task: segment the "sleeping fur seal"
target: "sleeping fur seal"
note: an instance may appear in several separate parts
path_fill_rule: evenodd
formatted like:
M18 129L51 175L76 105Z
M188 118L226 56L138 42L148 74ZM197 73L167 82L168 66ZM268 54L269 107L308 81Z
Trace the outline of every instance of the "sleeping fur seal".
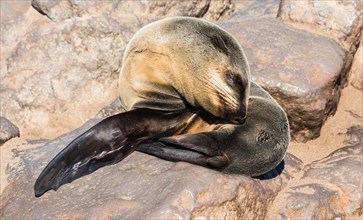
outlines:
M228 33L214 24L194 18L176 17L162 20L149 24L136 33L126 48L119 81L121 103L126 112L115 115L105 119L74 140L47 165L38 178L34 187L36 197L40 196L50 189L57 190L61 185L71 182L75 179L93 172L101 167L119 162L135 150L150 154L170 161L184 161L229 173L234 173L252 176L258 176L276 167L283 159L290 139L288 121L285 113L273 98L258 85L250 81L250 71L243 51L236 40Z

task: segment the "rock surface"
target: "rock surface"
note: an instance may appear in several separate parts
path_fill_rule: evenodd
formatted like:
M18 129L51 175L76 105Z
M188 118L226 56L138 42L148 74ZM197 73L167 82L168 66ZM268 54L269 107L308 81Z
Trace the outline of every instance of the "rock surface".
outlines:
M353 126L347 129L346 135L347 137L346 142L349 144L355 144L361 142L363 142L363 125L353 125Z
M236 175L227 175L198 166L182 162L175 163L166 161L138 152L133 153L123 161L112 166L104 167L92 174L76 180L70 184L63 185L57 192L51 191L39 198L34 197L33 185L37 177L46 164L69 142L99 120L90 120L84 127L51 141L27 141L20 139L14 139L6 143L1 149L1 160L6 162L1 165L1 218L8 219L21 219L25 218L34 219L87 219L91 218L106 219L174 219L178 218L185 219L193 218L212 219L263 219L275 196L302 167L302 162L290 154L286 156L284 169L281 175L268 180L262 180ZM20 207L27 212L19 212Z
M15 137L20 137L19 128L16 126L10 121L7 118L3 117L0 116L0 146L6 142L7 141Z
M305 27L312 29L317 29L336 39L343 44L345 48L348 49L352 46L356 46L359 41L361 34L363 22L363 2L360 0L353 0L347 1L343 0L327 1L316 1L310 0L306 1L286 0L282 0L278 16L282 20L305 25Z
M104 106L110 103L117 95L117 81L118 75L117 70L120 66L122 56L128 37L122 34L122 26L116 25L111 22L106 24L106 30L100 26L104 20L81 20L73 19L58 25L47 23L30 31L21 39L5 61L6 65L1 81L1 92L0 96L2 100L7 100L7 104L3 108L1 114L18 124L23 135L32 137L37 136L48 138L60 133L64 132L65 128L73 128L82 123Z
M267 216L267 219L337 219L350 219L361 218L363 213L363 196L362 192L363 186L363 174L362 170L363 164L363 142L350 146L344 147L332 153L327 157L309 164L305 166L300 177L294 179L288 185L277 197Z
M0 1L0 8L1 20L2 22L5 21L7 22L11 20L15 20L22 16L31 6L31 0L27 0L17 1L14 5L14 1L4 0L2 1Z
M334 114L340 97L340 92L342 88L341 81L347 74L344 69L346 56L345 50L335 42L325 37L294 28L288 25L280 23L275 20L267 19L249 19L245 20L231 20L217 23L224 28L237 38L244 49L249 62L253 80L263 86L282 106L288 115L293 138L299 142L303 142L318 137L320 132L321 127L328 117Z
M363 43L362 44L363 40L361 40L360 45L354 57L354 59L352 65L350 74L351 80L350 79L351 85L360 90L363 91L363 51L362 47Z
M156 19L168 16L181 16L202 17L208 20L218 20L220 17L228 15L232 11L233 7L230 0L222 0L218 1L206 0L196 0L166 1L162 0L146 1L124 1L120 0L112 1L84 1L62 0L49 1L47 0L32 0L32 6L37 10L51 19L56 22L75 17L94 16L99 16L103 14L114 14L112 16L119 14L118 16L135 18L136 23L142 20L149 22Z
M229 20L247 19L256 18L276 18L279 10L280 0L261 0L257 1L239 1L245 4L241 9L232 14Z

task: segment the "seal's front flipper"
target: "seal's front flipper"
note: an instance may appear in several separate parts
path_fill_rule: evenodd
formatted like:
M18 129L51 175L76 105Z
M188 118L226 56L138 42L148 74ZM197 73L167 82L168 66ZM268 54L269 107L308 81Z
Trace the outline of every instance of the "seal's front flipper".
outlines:
M42 196L46 191L52 189L57 190L62 184L69 183L78 178L91 173L100 168L107 165L116 163L120 161L135 150L138 145L146 141L155 140L161 137L170 135L180 128L191 114L184 111L174 112L164 112L147 109L139 109L128 112L126 112L107 118L94 126L74 140L53 159L44 169L36 181L34 188L36 197Z
M210 132L202 132L204 133L182 135L171 137L165 137L160 139L156 142L145 144L140 145L137 150L163 159L176 162L178 161L182 161L210 168L218 169L222 169L229 165L228 157L219 150L217 144L213 140L212 136Z

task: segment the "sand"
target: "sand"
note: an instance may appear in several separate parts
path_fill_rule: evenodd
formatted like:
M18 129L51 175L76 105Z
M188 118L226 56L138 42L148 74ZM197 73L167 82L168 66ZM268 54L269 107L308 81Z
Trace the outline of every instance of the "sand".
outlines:
M298 143L292 142L288 148L288 152L298 157L306 164L313 161L318 160L328 155L332 152L342 147L349 145L346 141L347 139L346 133L348 128L352 127L354 125L363 125L363 91L356 88L349 84L343 90L336 114L328 119L322 128L320 137L314 140L309 141L306 143Z

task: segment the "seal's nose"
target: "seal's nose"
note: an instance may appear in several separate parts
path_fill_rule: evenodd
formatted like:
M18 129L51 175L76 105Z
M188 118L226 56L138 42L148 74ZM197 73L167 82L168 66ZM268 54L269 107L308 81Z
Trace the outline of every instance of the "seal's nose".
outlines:
M236 124L244 124L246 119L246 117L238 117L236 118L232 118L234 119L230 120L231 123Z

